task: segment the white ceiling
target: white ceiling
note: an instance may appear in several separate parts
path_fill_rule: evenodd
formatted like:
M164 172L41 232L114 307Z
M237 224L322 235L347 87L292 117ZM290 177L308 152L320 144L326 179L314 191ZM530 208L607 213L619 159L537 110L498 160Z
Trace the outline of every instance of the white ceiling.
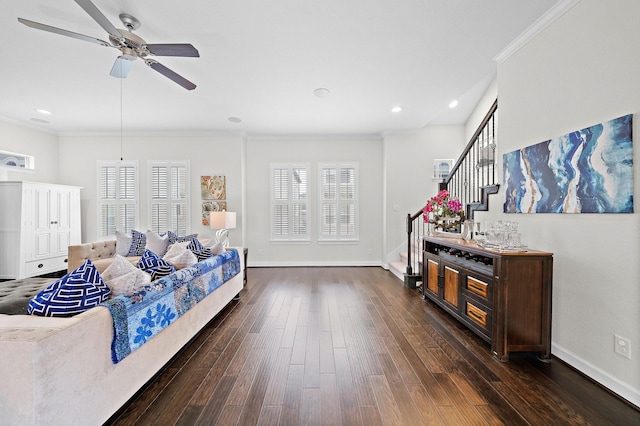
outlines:
M496 73L495 56L547 11L557 0L185 0L93 0L94 4L117 28L124 28L117 16L124 11L138 18L143 26L134 33L151 43L191 43L199 50L200 58L154 57L161 63L197 84L195 91L186 90L137 60L126 80L108 76L118 50L23 26L17 21L19 17L108 41L108 34L74 0L3 0L0 9L0 59L0 117L57 134L100 133L123 132L242 132L253 135L376 134L380 132L419 128L429 124L462 124ZM312 94L315 88L328 88L331 94L320 99ZM460 99L460 106L452 111L447 106L452 99ZM50 110L54 115L44 116L35 111L38 107ZM392 106L403 105L402 113L391 113ZM241 117L242 123L231 123L228 117ZM31 119L47 119L46 125Z

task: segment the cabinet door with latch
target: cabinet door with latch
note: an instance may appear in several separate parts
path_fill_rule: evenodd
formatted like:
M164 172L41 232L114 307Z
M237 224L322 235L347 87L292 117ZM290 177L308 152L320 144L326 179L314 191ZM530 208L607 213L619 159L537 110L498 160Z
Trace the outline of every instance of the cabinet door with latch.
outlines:
M460 271L454 267L445 264L443 274L443 292L442 296L443 300L453 307L458 309L459 291L459 287Z
M440 265L438 260L432 258L425 254L424 263L424 270L423 276L425 280L425 283L423 283L424 291L426 293L430 293L434 297L438 297L439 293L439 286L438 282L439 276L439 271Z

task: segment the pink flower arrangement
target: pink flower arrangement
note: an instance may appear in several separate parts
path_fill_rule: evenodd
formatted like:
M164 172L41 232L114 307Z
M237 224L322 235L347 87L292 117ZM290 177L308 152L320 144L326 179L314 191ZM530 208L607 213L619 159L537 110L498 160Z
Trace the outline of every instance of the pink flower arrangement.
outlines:
M433 223L437 225L441 225L441 219L449 217L452 218L459 217L459 221L456 221L456 225L464 220L463 206L459 199L450 196L449 190L441 190L437 195L429 199L423 209L423 219L425 223ZM433 218L429 218L431 213L433 214Z

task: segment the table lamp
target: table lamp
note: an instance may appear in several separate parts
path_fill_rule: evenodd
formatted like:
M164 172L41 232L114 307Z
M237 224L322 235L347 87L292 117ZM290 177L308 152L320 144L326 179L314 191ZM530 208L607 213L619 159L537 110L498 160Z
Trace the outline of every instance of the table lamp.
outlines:
M209 221L211 229L217 229L216 233L216 237L217 241L222 243L225 248L229 247L228 233L228 229L236 229L236 212L231 212L223 211L217 212L211 211Z

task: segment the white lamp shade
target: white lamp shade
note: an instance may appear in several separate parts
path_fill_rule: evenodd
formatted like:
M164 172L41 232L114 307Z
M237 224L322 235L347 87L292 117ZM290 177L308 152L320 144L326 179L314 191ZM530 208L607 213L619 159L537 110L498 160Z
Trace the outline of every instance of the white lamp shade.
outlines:
M236 229L236 212L229 212L223 211L221 212L210 212L210 216L209 221L211 229Z

